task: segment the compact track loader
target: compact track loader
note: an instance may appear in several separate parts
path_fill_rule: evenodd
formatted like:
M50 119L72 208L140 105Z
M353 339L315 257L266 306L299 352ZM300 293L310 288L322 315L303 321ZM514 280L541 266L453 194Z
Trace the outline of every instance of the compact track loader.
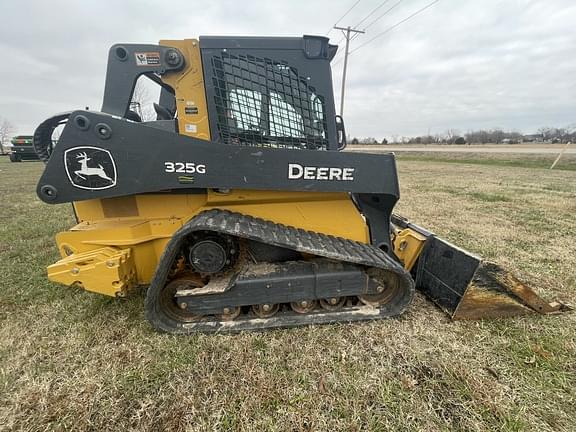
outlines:
M62 259L48 268L49 279L109 296L125 297L137 286L148 286L145 301L146 316L155 329L175 333L234 331L385 318L403 314L418 287L455 318L498 317L535 311L545 313L563 310L561 303L549 304L501 268L485 262L392 213L400 192L394 155L344 152L345 133L342 119L335 114L330 64L337 48L322 37L306 36L300 38L202 37L197 40L164 40L158 45L119 44L110 48L102 112L76 111L57 115L40 124L34 135L34 148L47 165L36 190L41 200L51 204L72 203L79 224L56 237ZM155 121L143 121L130 105L137 78L144 76L161 87ZM65 124L57 145L51 146L54 129Z

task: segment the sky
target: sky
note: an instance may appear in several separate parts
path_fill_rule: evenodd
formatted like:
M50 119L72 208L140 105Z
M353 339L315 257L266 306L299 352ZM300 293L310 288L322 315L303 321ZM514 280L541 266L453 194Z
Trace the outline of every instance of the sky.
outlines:
M336 30L329 31L334 24L366 28L366 33L351 41L344 114L348 136L387 138L443 133L450 128L463 133L472 129L498 127L532 133L542 126L564 127L576 125L576 5L575 0L442 0L392 30L388 29L428 4L429 0L381 0L254 0L184 0L158 1L146 0L86 1L49 0L1 0L0 5L0 51L5 64L0 70L0 118L8 119L20 134L30 134L41 121L59 112L86 107L99 110L103 92L108 48L115 43L156 43L160 39L181 39L207 35L299 36L303 34L328 34L332 43L340 42L339 52L332 65L336 104L339 110L343 51L342 34ZM374 13L362 22L367 15L380 6ZM373 22L391 7L390 12ZM353 9L338 21L354 5Z

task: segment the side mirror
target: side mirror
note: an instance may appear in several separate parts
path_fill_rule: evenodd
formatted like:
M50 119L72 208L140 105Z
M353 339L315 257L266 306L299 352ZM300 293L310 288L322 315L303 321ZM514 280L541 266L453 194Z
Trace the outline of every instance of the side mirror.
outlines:
M337 148L339 151L344 149L345 148L347 144L346 139L345 128L343 119L340 115L336 115L335 118L336 127L337 141L338 146Z

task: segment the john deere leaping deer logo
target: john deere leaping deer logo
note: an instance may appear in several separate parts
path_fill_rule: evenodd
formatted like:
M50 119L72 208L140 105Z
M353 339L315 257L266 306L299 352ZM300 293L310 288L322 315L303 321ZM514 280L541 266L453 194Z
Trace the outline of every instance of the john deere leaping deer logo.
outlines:
M97 176L103 179L107 180L111 183L115 182L113 179L107 176L102 165L100 164L96 167L88 167L88 162L92 159L88 157L86 152L82 152L84 153L79 153L76 157L81 165L81 169L74 171L74 174L84 180L86 180L88 176Z
M83 146L67 149L64 154L64 161L67 174L70 181L75 187L90 190L99 190L111 188L116 185L116 180L117 176L115 163L110 152L107 150L94 147Z

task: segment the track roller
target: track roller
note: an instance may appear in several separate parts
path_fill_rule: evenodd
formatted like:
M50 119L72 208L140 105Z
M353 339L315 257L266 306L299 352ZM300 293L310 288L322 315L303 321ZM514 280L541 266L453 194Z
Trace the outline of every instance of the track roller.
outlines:
M251 308L255 315L260 318L269 318L273 316L278 312L280 308L280 304L262 304L258 305L253 305Z
M322 309L329 311L337 311L343 308L346 302L347 298L345 297L332 297L330 298L321 299L320 298L319 303Z
M295 302L291 302L290 305L293 311L297 313L304 314L310 313L311 312L316 308L317 302L314 300L300 300L302 301Z

